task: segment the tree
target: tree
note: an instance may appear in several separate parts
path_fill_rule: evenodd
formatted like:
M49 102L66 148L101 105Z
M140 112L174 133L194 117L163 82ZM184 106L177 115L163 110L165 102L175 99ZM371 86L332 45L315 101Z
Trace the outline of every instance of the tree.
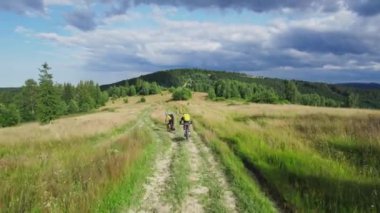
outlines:
M20 114L15 104L10 104L7 108L5 105L1 104L0 105L0 127L5 127L17 125L19 123L21 119Z
M29 80L25 81L25 85L22 88L19 97L18 105L20 110L21 117L23 121L32 121L36 119L36 113L38 94L38 84L35 80L31 79L27 79Z
M150 89L150 84L147 82L143 82L142 86L139 93L141 95L149 95Z
M136 89L136 88L133 84L131 87L130 85L129 92L129 96L135 96L137 94Z
M348 101L347 99L348 105L348 107L353 108L358 106L359 100L359 95L355 93L350 93L348 96Z
M79 107L77 102L73 99L71 100L70 100L67 111L71 114L79 112Z
M215 91L214 87L210 86L208 92L208 97L210 100L214 100L216 97Z
M75 96L75 87L69 83L66 83L63 85L62 98L66 103L66 104L70 104L69 103Z
M140 91L142 88L144 81L141 79L140 78L136 79L136 81L135 86L137 91Z
M149 93L152 94L158 94L160 92L160 88L156 82L154 82L150 85L150 89Z
M279 100L279 98L275 91L272 89L268 89L262 88L262 89L254 94L251 100L252 102L263 103L277 103Z
M293 103L297 103L298 101L299 94L298 89L296 85L293 81L287 81L286 84L285 88L286 88L285 92L286 98L289 102Z
M58 113L58 116L65 115L68 113L68 106L65 101L61 100L59 100L59 104L57 109Z
M40 69L39 82L39 92L37 108L37 112L38 118L41 123L48 123L57 118L59 113L58 111L59 105L59 95L55 88L53 84L53 78L52 74L49 73L50 68L47 63L43 63L42 68Z

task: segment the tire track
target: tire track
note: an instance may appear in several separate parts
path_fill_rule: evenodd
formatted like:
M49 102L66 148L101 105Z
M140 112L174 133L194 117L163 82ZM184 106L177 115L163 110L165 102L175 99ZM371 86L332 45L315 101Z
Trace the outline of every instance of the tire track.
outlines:
M140 205L136 209L132 209L128 211L132 213L137 212L160 212L165 213L172 212L172 205L163 199L167 183L171 173L170 170L170 166L172 159L173 155L177 149L177 145L171 142L169 148L158 153L157 159L154 165L154 170L152 175L147 178L147 182L144 186L144 190L145 192L141 200ZM161 138L159 138L160 134L154 133L158 137L158 141L162 146L164 142Z

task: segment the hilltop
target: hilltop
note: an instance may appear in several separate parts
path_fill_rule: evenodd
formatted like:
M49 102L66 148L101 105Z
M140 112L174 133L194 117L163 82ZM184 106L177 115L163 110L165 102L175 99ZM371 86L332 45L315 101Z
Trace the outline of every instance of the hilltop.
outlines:
M255 84L275 91L279 97L284 99L286 95L286 84L290 81L281 79L251 76L244 73L195 69L194 69L176 69L172 70L160 71L135 78L124 80L111 84L100 86L104 90L114 86L124 86L127 82L131 85L136 83L137 79L141 79L150 82L157 82L160 86L167 87L174 87L185 86L189 87L195 91L206 92L210 85L214 85L217 81L226 80L231 80L251 84ZM338 106L346 106L349 98L350 94L355 94L358 96L357 107L364 108L380 108L380 89L372 84L346 84L334 84L310 82L296 80L292 80L297 87L300 94L316 94L320 97L327 99L333 100L338 103Z

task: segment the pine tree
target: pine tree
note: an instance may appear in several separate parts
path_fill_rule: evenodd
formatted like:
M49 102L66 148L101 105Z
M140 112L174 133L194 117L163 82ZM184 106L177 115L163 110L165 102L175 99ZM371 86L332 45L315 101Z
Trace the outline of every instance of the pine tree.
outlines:
M43 63L41 70L40 68L39 83L39 91L37 108L37 112L38 118L41 123L48 123L57 118L59 113L58 111L60 102L59 95L55 88L53 84L53 78L52 74L49 73L50 68L47 63Z
M18 104L20 111L21 117L23 121L32 121L36 119L36 113L38 94L38 84L35 80L31 79L28 79L25 83L25 84L22 88L20 94Z
M77 102L73 99L71 100L70 101L68 107L68 113L72 113L71 114L79 112L79 107Z
M297 103L298 101L299 94L296 84L292 81L287 81L286 84L286 91L285 89L286 98L289 102L293 103Z

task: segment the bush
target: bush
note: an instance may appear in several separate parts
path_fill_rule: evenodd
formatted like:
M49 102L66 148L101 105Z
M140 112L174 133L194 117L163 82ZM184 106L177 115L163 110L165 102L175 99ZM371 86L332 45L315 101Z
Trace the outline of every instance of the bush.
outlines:
M1 104L0 105L0 127L4 127L13 126L19 124L19 123L21 119L19 111L15 105L13 104L12 104L7 107Z
M170 93L174 93L175 89L174 87L170 87L169 90Z
M173 100L188 100L192 97L192 93L191 90L190 90L186 88L177 88L172 95Z
M279 98L278 96L273 89L265 89L263 90L258 92L254 94L254 95L251 100L252 102L261 103L271 103L269 104L277 103L279 102Z
M128 103L129 102L128 98L124 98L123 101L124 103Z
M208 91L208 99L213 100L216 98L215 89L212 87L210 87Z
M146 102L146 100L144 96L142 97L141 97L139 102L142 103Z

